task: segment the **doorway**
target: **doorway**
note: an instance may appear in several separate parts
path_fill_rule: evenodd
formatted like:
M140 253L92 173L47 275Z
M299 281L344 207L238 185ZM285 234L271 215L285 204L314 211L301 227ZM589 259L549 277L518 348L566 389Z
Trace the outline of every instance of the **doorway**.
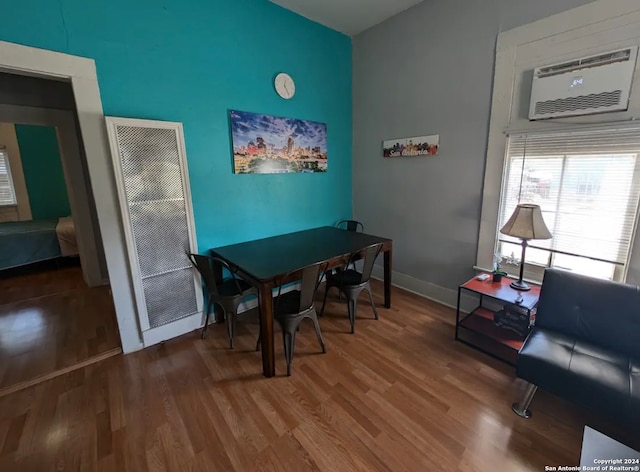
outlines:
M108 277L92 191L77 128L77 119L71 84L64 82L0 73L0 144L5 165L0 170L0 194L4 196L0 210L0 395L119 353L121 349L114 305L107 283Z
M90 179L98 223L101 235L112 298L115 308L121 345L124 353L144 348L135 305L135 298L132 288L132 274L128 267L123 225L118 206L118 199L105 129L103 109L99 89L95 62L91 59L7 42L0 41L0 71L57 81L70 82L74 98L78 132Z

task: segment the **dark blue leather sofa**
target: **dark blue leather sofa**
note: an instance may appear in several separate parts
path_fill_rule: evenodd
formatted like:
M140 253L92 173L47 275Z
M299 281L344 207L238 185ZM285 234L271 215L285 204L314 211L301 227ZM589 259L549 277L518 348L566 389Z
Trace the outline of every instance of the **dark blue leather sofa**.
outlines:
M513 405L514 412L527 418L530 414L528 408L538 387L606 416L640 427L640 291L638 287L592 278L557 269L547 269L545 273L534 327L527 338L518 355L517 366L517 376L531 383L523 401Z

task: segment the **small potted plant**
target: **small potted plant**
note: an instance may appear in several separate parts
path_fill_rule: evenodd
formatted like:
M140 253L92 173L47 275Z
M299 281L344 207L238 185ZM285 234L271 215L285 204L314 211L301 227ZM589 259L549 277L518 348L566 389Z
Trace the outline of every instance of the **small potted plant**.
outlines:
M492 280L497 283L502 281L503 277L509 275L504 271L502 269L502 262L503 260L501 255L497 254L494 257L494 268L492 274Z

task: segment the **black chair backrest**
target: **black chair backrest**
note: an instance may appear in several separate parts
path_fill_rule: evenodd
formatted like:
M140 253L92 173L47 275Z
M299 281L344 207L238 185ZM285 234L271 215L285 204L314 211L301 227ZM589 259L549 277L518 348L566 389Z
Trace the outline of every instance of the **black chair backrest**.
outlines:
M362 223L358 221L354 220L340 220L336 225L336 227L346 229L347 231L358 232L362 232L364 231L364 227Z
M326 269L327 264L323 262L319 262L305 267L302 271L302 276L300 282L301 286L300 293L300 301L298 309L299 313L304 311L312 307L315 296L321 280L321 276ZM289 279L298 269L285 275L282 279L282 281ZM282 285L280 282L277 301L281 295Z
M360 283L364 283L369 281L375 261L382 248L383 243L377 243L366 247L351 254L347 268L352 263L362 258L363 260L363 266ZM360 256L364 252L364 257Z
M219 264L222 268L227 270L231 274L237 289L238 293L243 292L233 269L227 262L219 258L215 257L190 253L186 253L191 262L198 271L208 291L215 295L219 295L218 289L218 285L223 282L222 272L217 276L214 268L214 264Z

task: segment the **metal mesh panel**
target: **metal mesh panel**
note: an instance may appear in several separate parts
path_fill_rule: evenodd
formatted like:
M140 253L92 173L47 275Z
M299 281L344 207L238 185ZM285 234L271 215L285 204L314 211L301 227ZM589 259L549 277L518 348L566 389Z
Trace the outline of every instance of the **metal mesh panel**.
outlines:
M196 295L192 269L188 268L149 278L143 280L143 285L150 327L154 328L190 315L197 312Z
M190 248L188 219L182 177L181 161L178 146L178 137L174 129L153 128L118 125L116 129L128 208L146 306L149 326L153 328L179 319L197 312L197 302L192 269L186 255Z
M118 126L117 133L128 204L139 202L172 199L184 199L184 193L176 133L171 129L156 129L125 126Z
M185 205L183 201L171 201L167 202L156 202L134 205L130 207L130 215L138 257L140 271L143 278L168 271L190 267L190 263L186 255L189 250L189 239L187 229L187 222Z

